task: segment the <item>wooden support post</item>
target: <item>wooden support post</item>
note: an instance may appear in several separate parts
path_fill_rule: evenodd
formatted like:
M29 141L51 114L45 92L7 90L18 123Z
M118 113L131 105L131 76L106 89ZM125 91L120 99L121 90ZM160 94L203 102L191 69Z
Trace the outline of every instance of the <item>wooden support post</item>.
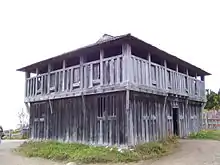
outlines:
M83 90L83 68L84 60L83 56L80 56L80 89Z
M48 64L48 76L47 89L47 94L51 93L50 92L50 76L51 68L51 64Z
M134 76L131 74L133 74L131 68L130 70L131 66L131 46L128 44L123 44L122 47L123 63L123 82L124 82L128 83L130 80L130 76Z
M36 79L35 83L36 81L35 86L35 95L37 95L38 85L38 78L39 70L40 69L36 68Z
M66 90L65 89L65 74L66 62L67 61L63 60L62 65L63 66L62 73L63 73L62 78L62 91Z
M127 127L126 130L127 134L126 137L127 135L127 139L128 145L129 145L133 146L134 144L134 138L133 127L132 112L130 108L130 91L128 90L126 90L126 112L127 116L126 114L127 121L127 125L126 123Z
M93 86L93 65L94 64L90 63L90 70L89 74L90 72L89 77L89 87L92 88Z
M197 78L197 72L195 75L195 95L196 95L200 94L198 93L198 89L200 89L200 87L198 87Z
M177 92L179 92L180 88L180 87L179 84L180 86L179 80L180 82L179 77L179 73L178 75L179 69L178 64L176 64L176 70L177 74L175 84Z
M104 82L104 78L103 67L103 62L104 54L104 50L100 50L100 85L102 86Z
M25 72L25 97L28 97L29 95L29 90L30 92L29 87L30 85L28 84L30 84L27 79L30 78L30 73L29 72Z
M190 92L189 89L190 88L189 85L189 77L188 79L189 75L188 69L186 69L187 80L186 81L186 89L188 93Z
M165 96L163 108L162 113L162 138L165 139L166 137L166 130L167 132L166 127L167 120L166 111L167 97L168 96Z
M168 61L164 60L165 74L165 90L169 89L168 88L168 80L167 67L167 62Z
M149 67L148 72L149 70L149 85L152 86L152 82L151 69L151 55L152 54L148 53L148 57Z

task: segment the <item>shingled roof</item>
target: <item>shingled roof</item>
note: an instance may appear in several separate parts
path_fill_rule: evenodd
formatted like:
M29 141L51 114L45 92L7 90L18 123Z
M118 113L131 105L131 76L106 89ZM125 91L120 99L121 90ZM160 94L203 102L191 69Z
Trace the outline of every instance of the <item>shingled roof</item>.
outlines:
M127 42L133 45L138 45L144 48L150 52L157 55L166 60L173 63L176 63L189 69L195 72L199 75L211 75L211 74L205 71L200 68L193 65L185 61L158 48L141 40L136 37L132 36L130 33L128 34L117 36L113 36L106 34L103 35L99 40L92 44L77 49L51 58L37 62L33 64L17 69L17 71L26 71L31 72L36 68L49 63L50 62L54 61L58 61L62 59L65 59L71 56L78 55L87 52L91 51L93 49L99 49L105 46L113 44L118 44Z

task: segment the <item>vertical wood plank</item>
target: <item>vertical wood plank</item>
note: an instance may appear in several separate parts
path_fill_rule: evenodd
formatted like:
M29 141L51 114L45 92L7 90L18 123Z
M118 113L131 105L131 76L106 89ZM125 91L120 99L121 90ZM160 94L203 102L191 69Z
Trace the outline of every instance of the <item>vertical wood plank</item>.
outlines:
M119 56L116 60L116 84L120 83L120 70L121 72L120 65L120 60Z
M148 68L149 66L148 70L149 74L148 73L149 78L148 76L149 82L149 86L151 87L152 86L152 82L151 69L151 55L152 54L148 53L148 60L149 64Z
M67 70L67 91L72 91L73 89L73 68L70 69L72 70Z
M29 72L25 72L25 97L29 96L29 81L26 79L30 78L30 73Z
M115 60L111 59L110 64L110 85L113 85L114 83L114 61Z
M93 87L93 64L91 62L90 67L90 74L89 79L90 77L89 82L89 86L90 88Z
M39 70L40 69L36 68L36 76L35 89L35 95L37 95L38 84L38 80Z
M84 60L83 56L80 56L80 88L82 91L83 87L83 68Z
M102 48L100 51L100 85L102 86L104 81L104 77L103 74L104 76L103 65L104 51Z
M123 44L122 47L123 63L123 82L128 82L130 79L131 73L132 75L132 70L130 69L131 65L131 46L128 44Z
M66 62L64 59L62 63L62 69L63 67L62 72L62 91L66 90L65 89L65 74Z

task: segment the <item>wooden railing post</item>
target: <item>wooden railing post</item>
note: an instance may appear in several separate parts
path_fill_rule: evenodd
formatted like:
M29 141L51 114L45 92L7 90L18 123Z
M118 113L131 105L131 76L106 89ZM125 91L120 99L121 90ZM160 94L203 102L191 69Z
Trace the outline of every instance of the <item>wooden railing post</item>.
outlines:
M190 90L189 77L189 73L187 68L186 71L186 76L187 74L186 79L186 89L189 95Z
M25 72L25 97L28 97L29 95L29 84L30 84L27 79L30 78L30 73L29 72Z
M179 69L178 64L176 64L176 71L177 75L176 73L176 79L175 84L177 92L179 92L180 88L180 86L179 73L178 75Z
M152 54L148 53L148 57L149 67L148 72L149 70L149 84L151 88L152 85L152 81L151 68L151 55Z
M62 78L62 91L66 90L65 89L65 75L66 61L64 59L62 65L63 66L62 73L63 73Z
M47 89L47 94L51 93L50 92L50 76L51 68L51 64L48 64L48 76Z
M37 92L38 88L38 78L39 70L40 69L36 68L36 78L35 83L36 81L35 88L35 95L37 95L37 94L38 90Z
M123 63L123 82L129 83L128 82L130 81L130 77L134 75L133 74L131 67L132 67L131 64L131 47L130 45L126 43L127 44L123 44L122 47Z
M169 89L168 88L168 81L167 68L167 64L166 60L164 60L165 74L165 90Z
M83 56L80 56L80 89L83 90L83 68L84 60Z
M104 50L101 49L100 52L100 85L102 86L104 82L104 77L103 74L104 76L103 71L103 62L104 54Z
M197 81L197 74L196 72L195 79L195 95L199 95L199 93L198 89L199 89Z
M203 76L205 75L201 76L201 80L203 84L202 89L203 87L202 91L203 99L205 96L205 76Z

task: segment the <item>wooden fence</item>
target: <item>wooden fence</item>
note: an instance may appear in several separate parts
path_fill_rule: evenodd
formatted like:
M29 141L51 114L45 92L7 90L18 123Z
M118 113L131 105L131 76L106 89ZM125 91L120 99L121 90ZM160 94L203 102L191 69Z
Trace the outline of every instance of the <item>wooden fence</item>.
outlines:
M220 110L211 110L213 111L203 112L203 129L213 129L220 130Z

